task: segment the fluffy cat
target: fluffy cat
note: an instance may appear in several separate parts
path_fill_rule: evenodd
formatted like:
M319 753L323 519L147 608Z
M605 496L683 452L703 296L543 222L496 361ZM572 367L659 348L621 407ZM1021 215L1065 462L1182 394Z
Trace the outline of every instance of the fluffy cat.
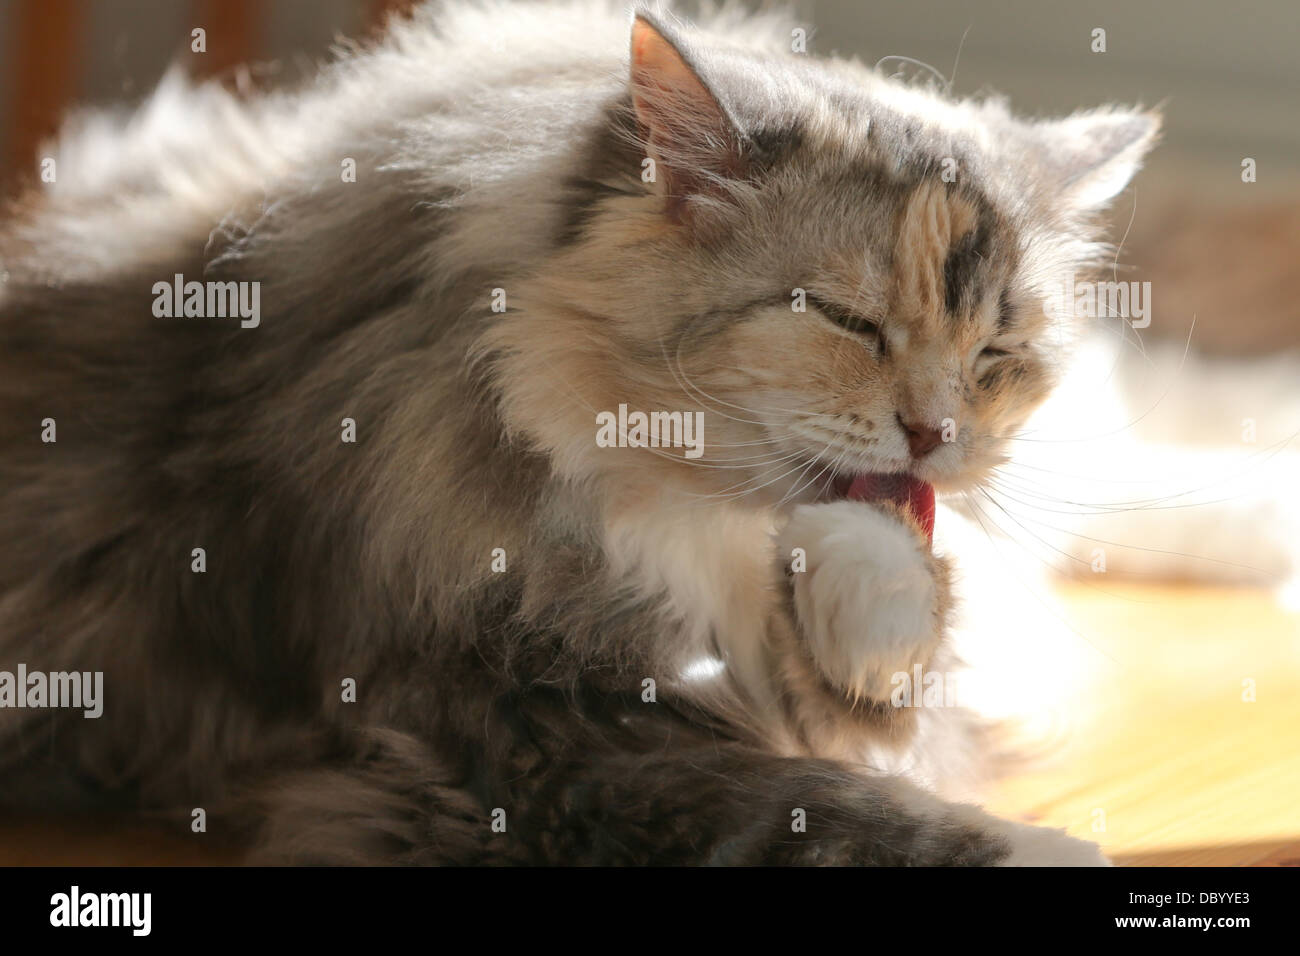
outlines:
M0 708L0 764L6 805L209 811L211 830L240 832L257 862L1102 864L1096 846L938 797L980 768L980 725L957 708L892 706L897 673L953 667L945 638L954 603L949 559L929 543L934 494L969 490L990 472L1071 356L1073 317L1044 312L1049 287L1101 260L1097 214L1132 177L1158 130L1155 115L1109 108L1042 123L1015 119L999 101L958 101L890 81L856 63L791 53L788 23L732 10L692 29L664 14L568 1L550 5L460 3L424 8L371 49L352 49L304 89L246 99L170 76L138 113L74 117L58 143L58 182L27 196L0 235L0 532L0 667L104 672L104 712ZM702 416L703 450L597 443L598 415L620 409ZM159 316L157 298L174 279L258 284L258 319Z

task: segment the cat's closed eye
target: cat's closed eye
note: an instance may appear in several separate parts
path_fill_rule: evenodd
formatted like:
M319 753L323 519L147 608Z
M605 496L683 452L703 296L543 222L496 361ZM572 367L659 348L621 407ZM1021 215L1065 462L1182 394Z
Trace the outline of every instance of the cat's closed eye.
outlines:
M879 323L853 311L818 298L810 296L808 301L821 313L832 322L848 331L874 340L882 352L885 348L885 341Z
M1011 330L1014 326L1016 307L1009 290L1004 289L999 296L996 337ZM982 349L977 356L977 361L987 362L1012 356L1012 351L1008 348L990 344Z

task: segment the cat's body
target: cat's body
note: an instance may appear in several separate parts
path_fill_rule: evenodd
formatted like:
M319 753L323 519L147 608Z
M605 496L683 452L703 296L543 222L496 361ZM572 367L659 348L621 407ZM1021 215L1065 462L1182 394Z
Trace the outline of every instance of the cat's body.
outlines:
M0 710L0 764L6 805L143 807L249 825L261 860L367 862L1097 862L1095 847L944 802L888 766L938 785L971 773L977 730L959 710L889 706L893 674L945 667L950 572L905 508L829 496L832 458L809 455L833 421L876 430L859 471L920 469L944 491L977 478L1047 389L1054 353L1038 341L1035 293L1097 255L1088 215L1126 182L1155 131L1144 114L1091 113L1059 150L1044 128L1015 124L997 104L956 104L887 83L855 64L814 65L782 50L790 34L780 23L734 17L716 26L727 42L680 39L713 92L705 95L653 26L638 20L640 87L627 85L627 16L595 4L561 7L457 8L401 28L379 49L349 58L305 91L242 105L217 89L170 81L133 123L96 116L65 136L55 182L0 235L0 669L104 671L104 717L52 709ZM679 450L598 447L596 414L618 408L704 413L706 457L690 462ZM156 316L156 283L187 280L260 282L260 321ZM793 289L907 312L915 324L890 346L917 357L888 367L883 338L866 347L815 309L791 312ZM917 450L913 419L936 427L949 408L962 408L958 447ZM999 166L997 130L1024 135L1025 171ZM835 374L904 404L860 407ZM944 371L958 348L978 353L978 371ZM1018 340L981 353L986 330ZM843 403L811 412L814 387ZM943 179L948 156L970 178Z

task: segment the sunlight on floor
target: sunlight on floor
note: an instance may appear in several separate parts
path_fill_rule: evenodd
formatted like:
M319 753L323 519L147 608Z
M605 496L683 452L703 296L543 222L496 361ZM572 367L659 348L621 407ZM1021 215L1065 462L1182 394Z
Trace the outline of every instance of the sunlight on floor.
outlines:
M1072 834L1099 841L1119 863L1163 865L1277 863L1300 863L1300 619L1264 591L1115 585L1103 589L1074 583L1058 589L1071 625L1101 653L1081 655L1087 666L1054 669L1060 699L1070 707L1052 706L1036 715L1037 731L1048 725L1060 745L1030 768L1008 779L985 801L996 813L1068 829Z

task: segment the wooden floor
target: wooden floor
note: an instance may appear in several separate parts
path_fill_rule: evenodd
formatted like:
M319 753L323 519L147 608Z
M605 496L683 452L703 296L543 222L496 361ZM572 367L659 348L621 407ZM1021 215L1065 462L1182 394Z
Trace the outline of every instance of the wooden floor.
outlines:
M1061 589L1073 625L1089 636L1104 635L1107 659L1074 695L1076 720L1051 760L1006 780L987 803L994 812L1060 828L1102 844L1113 861L1122 865L1300 865L1300 615L1284 612L1265 592L1109 586L1104 592L1080 584Z
M1068 614L1077 630L1102 642L1104 666L1078 675L1069 697L1069 724L1049 756L1003 782L986 803L1002 815L1059 827L1101 843L1120 865L1300 865L1300 615L1282 611L1267 594L1245 591L1108 586L1105 592L1079 584L1060 589ZM0 822L0 864L184 865L232 863L238 855L216 849L208 836L168 833L124 821L25 820ZM1253 681L1254 701L1243 700L1245 681Z

